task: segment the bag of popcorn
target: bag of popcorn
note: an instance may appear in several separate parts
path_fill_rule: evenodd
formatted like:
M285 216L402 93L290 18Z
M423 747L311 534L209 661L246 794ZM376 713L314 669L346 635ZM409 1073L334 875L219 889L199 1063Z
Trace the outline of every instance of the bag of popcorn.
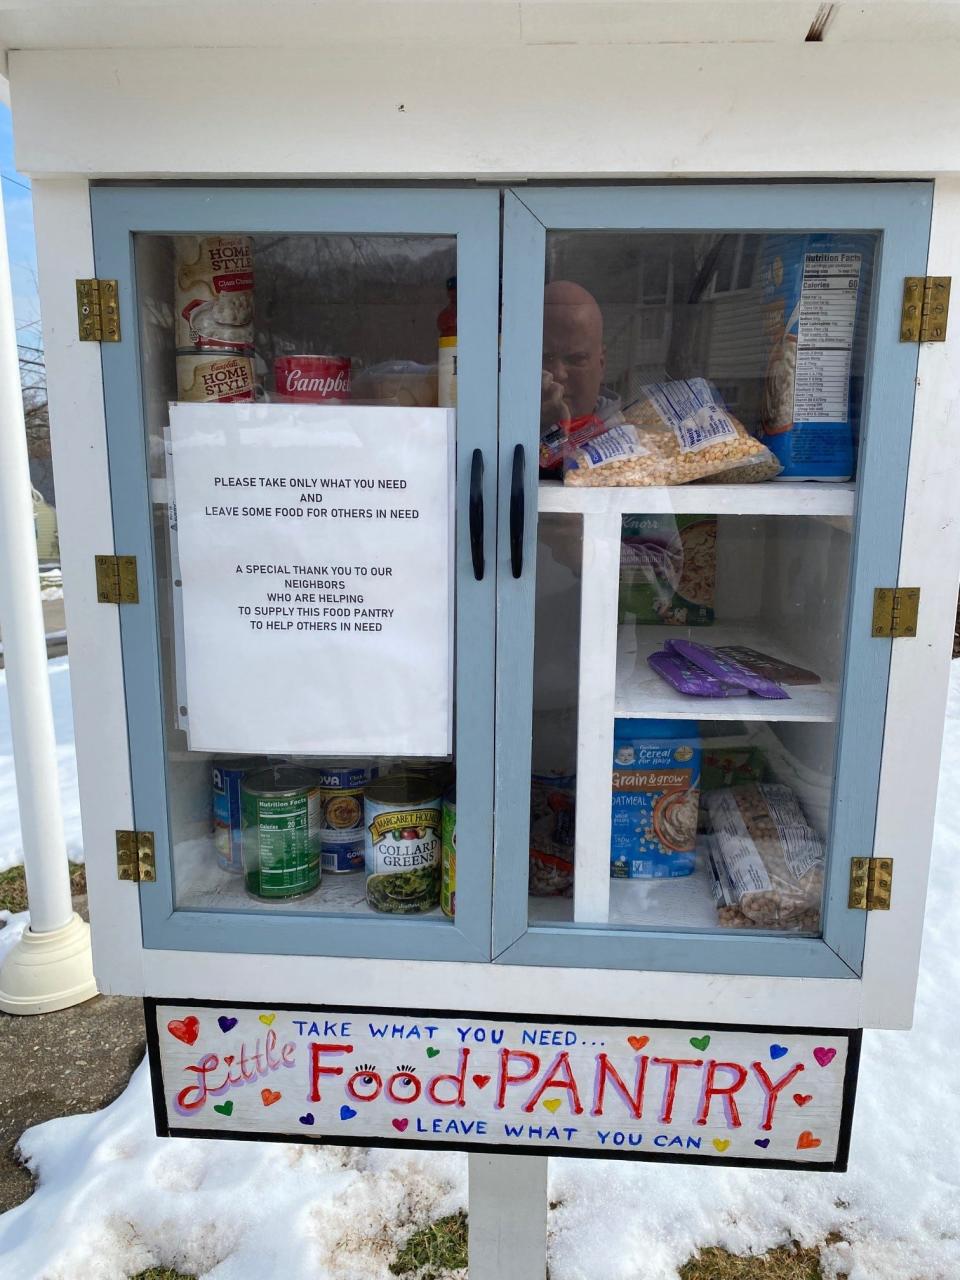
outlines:
M782 470L776 458L727 410L714 388L703 378L649 384L638 399L623 410L623 420L588 441L573 443L564 455L564 484L587 486L614 486L673 485L705 480L740 483L771 479Z

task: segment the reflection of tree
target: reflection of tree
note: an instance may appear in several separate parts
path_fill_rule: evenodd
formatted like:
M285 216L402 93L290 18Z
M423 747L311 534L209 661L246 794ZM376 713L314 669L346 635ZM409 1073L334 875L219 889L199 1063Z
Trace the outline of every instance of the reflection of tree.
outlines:
M45 362L39 321L32 321L18 326L18 357L31 476L32 482L49 502L53 502L53 486Z

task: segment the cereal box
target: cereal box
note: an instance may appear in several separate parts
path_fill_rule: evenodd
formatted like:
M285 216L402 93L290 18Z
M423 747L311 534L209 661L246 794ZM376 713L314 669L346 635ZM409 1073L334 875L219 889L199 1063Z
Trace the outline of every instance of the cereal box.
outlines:
M663 878L687 875L694 871L699 797L701 750L695 721L617 719L615 723L612 800L611 869L612 878Z

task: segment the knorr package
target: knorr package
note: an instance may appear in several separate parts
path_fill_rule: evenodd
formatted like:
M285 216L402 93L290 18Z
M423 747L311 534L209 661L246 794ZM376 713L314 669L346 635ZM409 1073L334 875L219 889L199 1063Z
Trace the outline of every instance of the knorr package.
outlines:
M781 467L769 450L749 433L742 423L727 409L715 388L703 377L647 384L636 401L624 408L622 418L591 439L579 442L574 438L563 459L565 484L591 486L676 485L702 480L744 483L776 477Z
M695 721L617 719L615 727L612 792L611 874L613 878L663 878L690 875L695 867L700 774L700 745Z
M689 515L647 515L625 514L622 523L620 573L619 621L642 624L709 625L714 621L713 603L716 562L717 521L715 516Z
M824 233L812 235L783 234L766 237L760 259L762 341L768 355L759 434L783 466L781 480L848 481L854 472L853 424L859 387L852 386L851 375L854 349L865 331L866 318L863 303L872 269L873 237Z

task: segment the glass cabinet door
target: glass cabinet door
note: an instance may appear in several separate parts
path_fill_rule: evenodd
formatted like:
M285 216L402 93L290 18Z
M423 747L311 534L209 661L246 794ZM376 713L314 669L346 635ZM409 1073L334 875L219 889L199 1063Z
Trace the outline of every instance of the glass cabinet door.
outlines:
M144 189L104 187L94 190L97 274L118 280L124 341L103 351L117 551L138 556L141 601L120 610L137 827L156 833L157 880L140 886L145 945L203 950L482 960L489 958L493 789L494 565L499 199L497 192L290 189Z
M924 272L931 192L922 184L519 191L506 195L501 422L500 654L533 655L500 684L494 954L501 962L852 977L862 965L865 915L848 907L850 858L872 854L890 641L870 637L874 587L896 585L917 350L897 340L903 276Z

